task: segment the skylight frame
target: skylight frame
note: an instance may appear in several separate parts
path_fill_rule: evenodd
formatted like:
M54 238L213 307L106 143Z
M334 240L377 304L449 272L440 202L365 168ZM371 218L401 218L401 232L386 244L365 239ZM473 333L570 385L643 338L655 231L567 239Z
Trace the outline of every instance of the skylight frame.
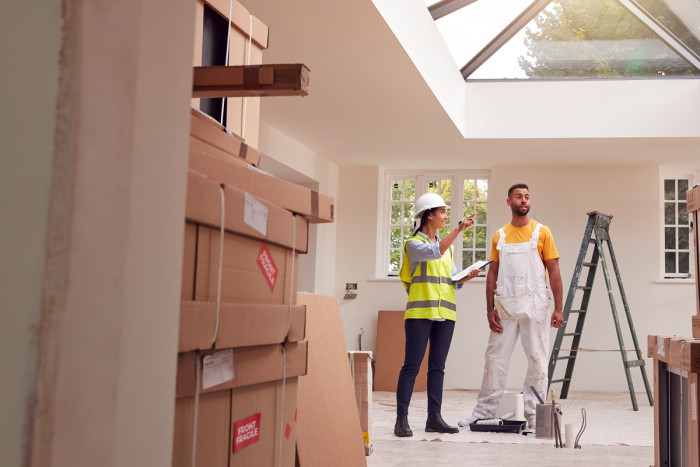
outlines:
M479 68L512 39L531 21L554 0L534 0L532 3L465 64L459 71L465 81ZM635 0L618 0L616 1L646 26L667 46L682 59L700 71L700 55L685 44L648 12ZM427 7L434 21L450 14L477 1L478 0L443 0ZM649 75L641 77L620 77L616 79L650 79ZM560 80L570 78L537 78L537 80L548 79ZM572 79L600 79L594 77L580 78ZM697 75L686 77L698 79ZM686 78L677 75L672 78ZM513 78L501 78L505 81Z

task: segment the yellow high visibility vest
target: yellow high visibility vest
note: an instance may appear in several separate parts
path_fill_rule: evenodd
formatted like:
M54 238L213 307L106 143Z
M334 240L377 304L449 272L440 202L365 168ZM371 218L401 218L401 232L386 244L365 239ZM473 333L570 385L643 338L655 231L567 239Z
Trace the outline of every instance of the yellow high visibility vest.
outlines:
M417 235L408 240L404 245L404 257L399 276L408 294L408 297L404 319L438 319L443 318L449 320L456 321L456 304L454 286L452 279L453 253L454 248L452 244L441 258L419 263L412 273L407 251L407 244L411 241L419 241L425 243L431 243L425 236Z

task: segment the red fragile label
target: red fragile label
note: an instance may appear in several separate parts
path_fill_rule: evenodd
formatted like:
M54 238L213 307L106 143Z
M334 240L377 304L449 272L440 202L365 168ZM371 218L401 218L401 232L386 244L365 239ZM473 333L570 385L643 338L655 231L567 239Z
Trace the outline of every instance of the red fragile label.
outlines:
M261 242L261 247L258 256L257 262L272 292L273 292L278 274L278 270L270 251L265 242Z
M291 427L289 423L287 423L286 426L284 434L286 439L289 439L291 432Z
M261 413L257 413L237 421L233 423L232 437L233 451L235 453L246 447L259 441L260 437L260 427Z

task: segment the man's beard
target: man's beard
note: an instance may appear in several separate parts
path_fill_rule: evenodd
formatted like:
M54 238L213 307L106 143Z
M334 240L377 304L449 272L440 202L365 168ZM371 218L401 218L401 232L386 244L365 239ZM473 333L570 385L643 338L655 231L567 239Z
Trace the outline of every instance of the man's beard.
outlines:
M517 207L512 207L512 212L517 215L523 217L527 216L529 212L530 208L529 206L525 212L523 212L521 211L519 206Z

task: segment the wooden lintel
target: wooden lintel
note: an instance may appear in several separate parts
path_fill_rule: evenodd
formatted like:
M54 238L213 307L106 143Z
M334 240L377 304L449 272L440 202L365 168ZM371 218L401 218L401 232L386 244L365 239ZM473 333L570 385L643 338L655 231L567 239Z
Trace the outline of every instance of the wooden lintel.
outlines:
M307 96L310 70L304 64L267 64L265 65L228 66L216 66L194 67L193 80L193 97L198 98L233 97L284 96Z

